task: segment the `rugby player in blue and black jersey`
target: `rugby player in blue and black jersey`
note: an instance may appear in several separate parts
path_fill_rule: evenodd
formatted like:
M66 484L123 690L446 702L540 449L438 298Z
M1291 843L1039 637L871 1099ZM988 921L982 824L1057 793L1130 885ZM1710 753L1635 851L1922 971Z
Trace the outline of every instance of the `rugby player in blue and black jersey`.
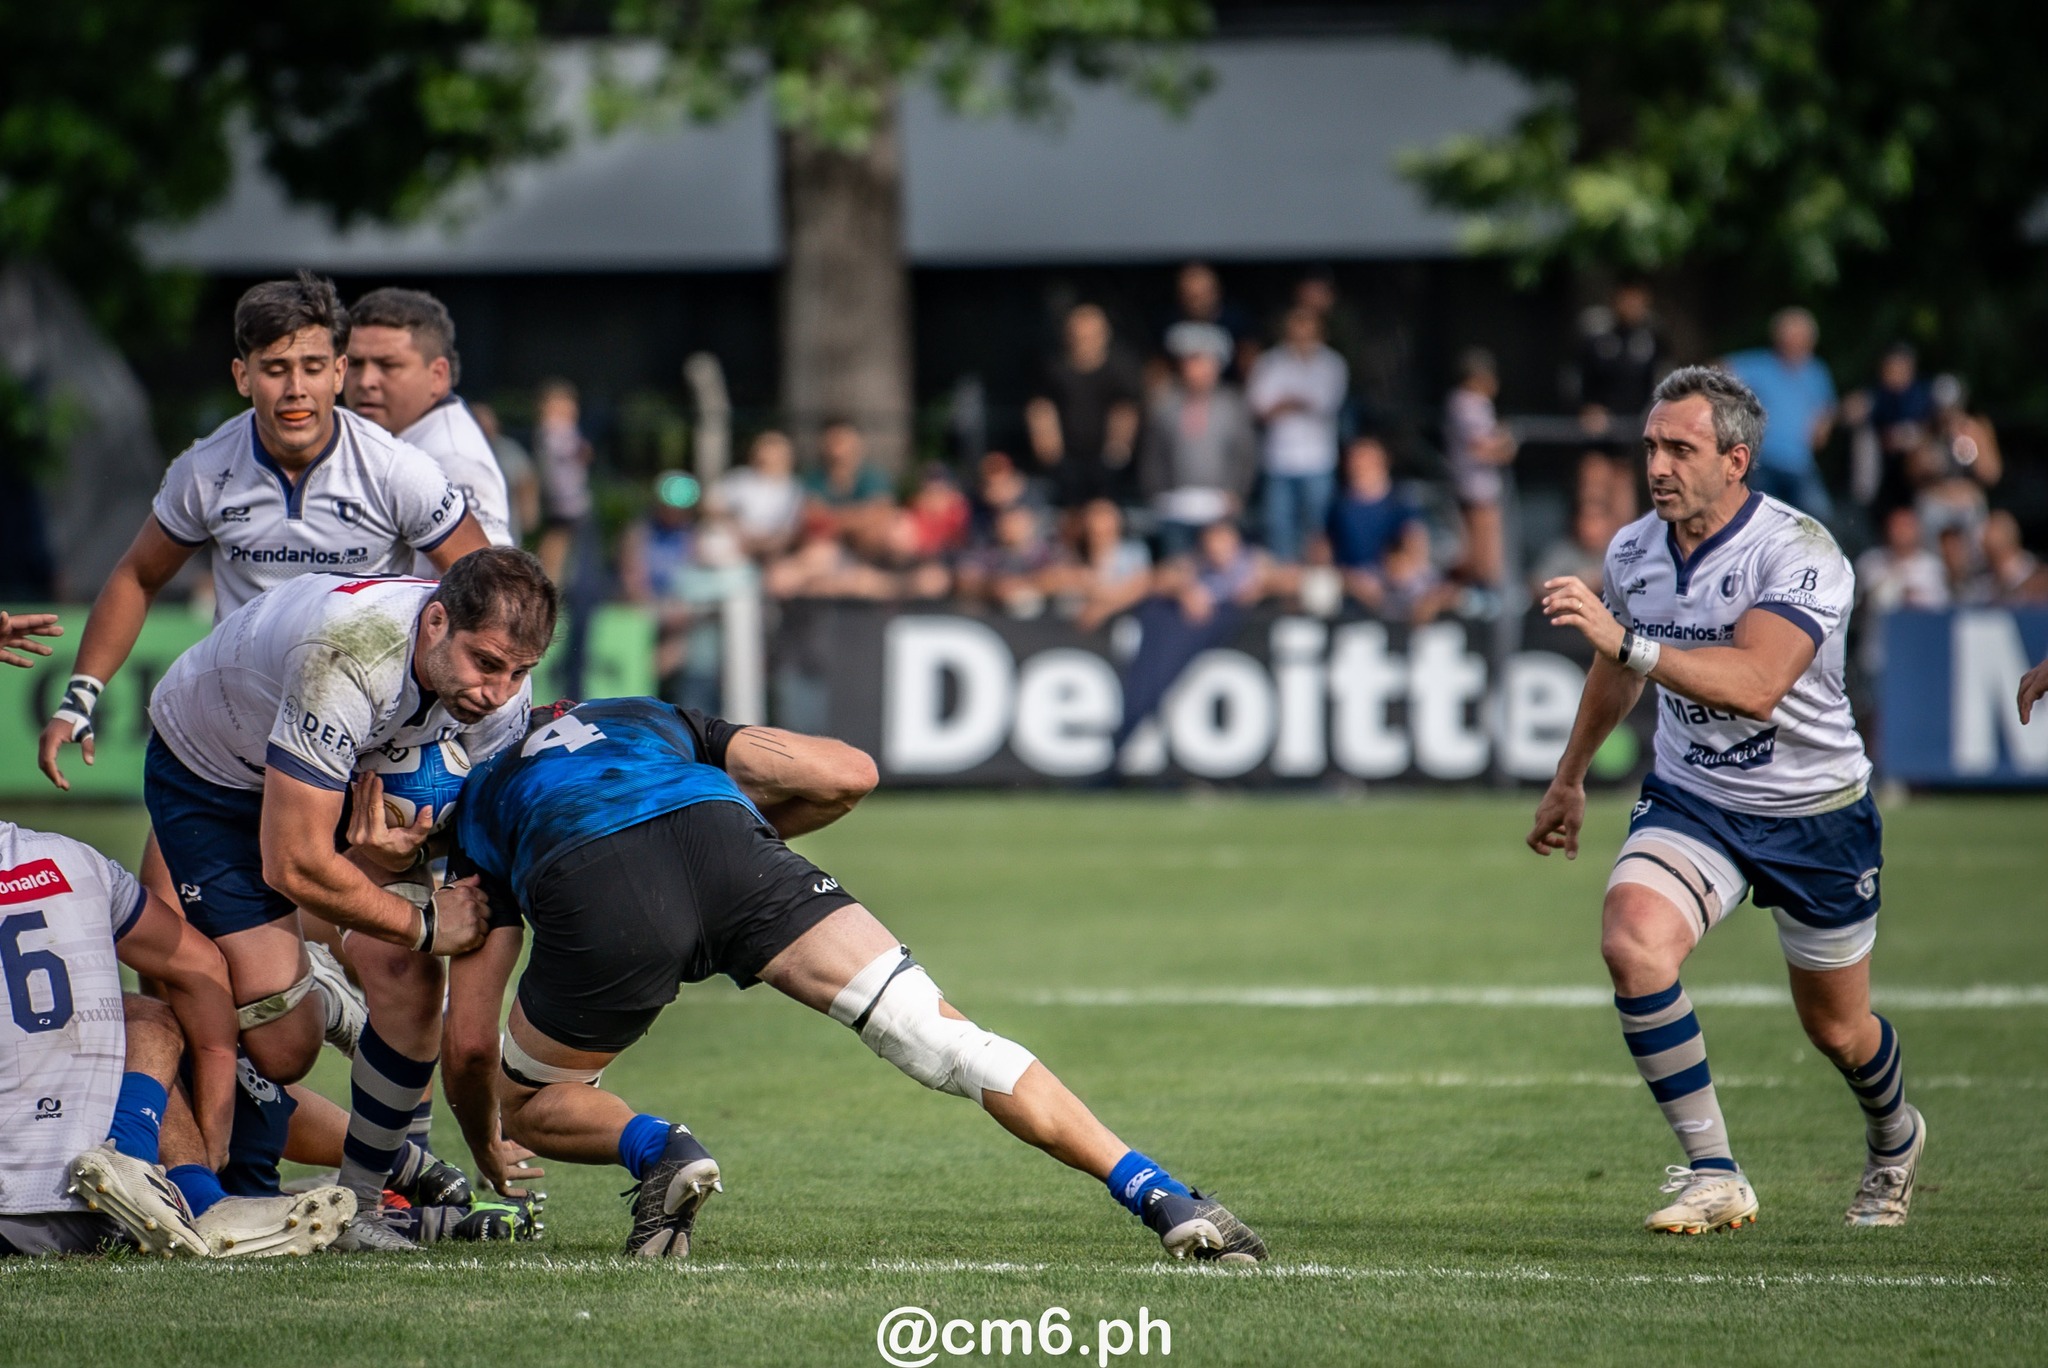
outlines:
M638 697L538 709L525 740L473 771L457 811L452 875L480 874L493 914L484 947L452 962L444 1063L446 1092L487 1181L504 1191L504 1141L568 1162L622 1164L639 1183L628 1254L685 1257L699 1207L720 1186L720 1167L686 1126L640 1112L595 1084L606 1066L648 1030L680 985L724 972L743 988L760 981L853 1029L874 1052L929 1088L973 1099L1010 1133L1099 1180L1178 1257L1248 1263L1265 1258L1264 1242L1226 1210L1117 1138L1032 1053L964 1018L892 934L832 878L783 843L845 815L877 782L871 759L842 742L735 724ZM501 1043L498 1026L504 991L520 954L523 921L535 942Z
M1594 753L1651 681L1659 687L1654 761L1604 896L1602 945L1627 1046L1689 1160L1668 1170L1670 1201L1645 1219L1650 1230L1693 1234L1755 1222L1758 1198L1733 1155L1708 1066L1703 1036L1678 972L1701 938L1748 897L1773 912L1797 1013L1813 1045L1841 1070L1866 1119L1867 1164L1845 1220L1856 1227L1904 1224L1927 1134L1920 1112L1906 1101L1900 1045L1892 1024L1870 1010L1870 964L1880 903L1881 821L1867 787L1870 771L1844 689L1845 643L1854 575L1828 531L1809 515L1747 487L1766 418L1757 397L1732 374L1709 367L1676 370L1656 389L1643 440L1654 512L1618 532L1606 558L1602 593L1571 576L1546 582L1543 609L1553 623L1578 629L1596 650L1570 738L1526 842L1538 853L1576 855L1585 804L1584 778Z

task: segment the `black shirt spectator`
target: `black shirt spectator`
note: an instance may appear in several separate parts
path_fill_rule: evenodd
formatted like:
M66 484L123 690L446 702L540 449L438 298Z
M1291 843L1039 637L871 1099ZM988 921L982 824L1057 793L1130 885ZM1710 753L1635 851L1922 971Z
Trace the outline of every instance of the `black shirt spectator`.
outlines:
M1609 308L1589 310L1578 362L1578 400L1589 427L1604 427L1609 418L1628 420L1646 411L1665 358L1665 348L1651 321L1651 296L1646 286L1630 282L1615 289Z
M1075 509L1097 498L1122 496L1136 441L1142 398L1142 381L1135 363L1111 347L1111 326L1102 311L1094 305L1079 305L1067 316L1065 353L1048 368L1045 379L1025 412L1034 457L1050 484L1055 505Z

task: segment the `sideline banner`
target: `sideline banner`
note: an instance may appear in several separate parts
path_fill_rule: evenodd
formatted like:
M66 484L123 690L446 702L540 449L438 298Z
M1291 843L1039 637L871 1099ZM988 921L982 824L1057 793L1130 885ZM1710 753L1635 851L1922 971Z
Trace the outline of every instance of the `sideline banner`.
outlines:
M2048 787L2048 704L2038 705L2032 725L2021 727L2015 703L2021 677L2033 664L2048 656L2048 610L1981 608L1944 611L1898 611L1883 620L1885 669L1881 694L1879 765L1886 778L1942 787Z
M787 604L773 644L778 722L837 735L873 753L886 780L896 784L1026 785L1087 783L1116 766L1124 776L1243 783L1548 781L1569 734L1590 655L1581 637L1530 617L1521 648L1496 661L1488 647L1494 624L1447 620L1413 628L1364 619L1331 621L1270 610L1251 612L1227 638L1194 656L1148 722L1113 756L1136 621L1125 618L1098 633L1083 633L1061 620L1018 621L939 605L898 607L849 602ZM1609 742L1594 777L1612 783L1641 774L1655 710L1646 703Z
M146 713L148 694L179 654L203 638L212 627L211 617L174 605L152 610L129 660L111 681L95 712L96 764L86 767L76 747L66 748L59 761L72 788L68 796L55 789L37 768L36 751L40 733L61 696L89 610L84 604L18 610L58 612L66 635L49 641L56 653L27 671L0 665L0 799L64 801L65 797L141 801L143 756L150 735ZM654 693L654 623L646 611L614 604L600 609L590 623L584 690L592 697ZM555 682L566 633L562 635L536 675L535 698L549 701L566 691Z

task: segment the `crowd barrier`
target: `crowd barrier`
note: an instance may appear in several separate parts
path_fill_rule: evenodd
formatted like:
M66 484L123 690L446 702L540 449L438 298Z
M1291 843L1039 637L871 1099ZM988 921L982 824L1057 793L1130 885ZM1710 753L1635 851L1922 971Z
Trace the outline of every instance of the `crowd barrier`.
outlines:
M1886 777L1917 785L1950 788L2048 788L2048 700L2038 706L2031 726L2020 724L2015 701L2022 674L2048 655L2048 610L1976 608L1936 612L1902 610L1883 622L1885 666L1879 696L1879 768Z

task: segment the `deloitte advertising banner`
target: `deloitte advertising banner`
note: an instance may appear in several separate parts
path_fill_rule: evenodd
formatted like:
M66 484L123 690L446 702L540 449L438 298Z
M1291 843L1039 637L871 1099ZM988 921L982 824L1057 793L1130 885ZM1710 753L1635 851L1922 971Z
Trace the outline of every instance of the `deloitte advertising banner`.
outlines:
M2048 611L1983 608L1937 612L1903 611L1891 614L1884 623L1886 667L1881 694L1881 768L1886 777L1919 784L1960 787L2048 787L2048 718L2039 704L2031 726L2020 725L2015 701L2022 674L2048 654Z
M1266 611L1249 614L1226 639L1197 654L1179 675L1151 720L1131 736L1116 767L1123 775L1267 784L1330 781L1548 781L1569 734L1589 658L1581 638L1531 619L1524 648L1495 661L1486 650L1494 625L1448 620L1413 629L1369 620L1335 621ZM952 610L843 603L788 604L773 645L780 721L829 731L871 751L887 781L896 784L1032 784L1085 782L1109 771L1137 624L1131 618L1089 635L1062 621L1019 621ZM1655 711L1645 704L1602 753L1596 778L1619 781L1640 772Z
M211 630L211 618L173 605L152 610L129 660L111 681L95 712L96 764L86 767L77 747L64 747L59 761L75 797L140 801L143 757L150 733L146 710L148 696L175 658ZM77 605L20 611L58 611L66 635L49 641L56 653L29 671L0 666L0 799L64 799L36 767L39 735L61 696L89 610ZM588 636L585 692L594 697L653 693L654 627L651 617L636 608L613 606L598 611ZM560 639L537 673L535 697L551 699L566 691L553 681L564 647Z

